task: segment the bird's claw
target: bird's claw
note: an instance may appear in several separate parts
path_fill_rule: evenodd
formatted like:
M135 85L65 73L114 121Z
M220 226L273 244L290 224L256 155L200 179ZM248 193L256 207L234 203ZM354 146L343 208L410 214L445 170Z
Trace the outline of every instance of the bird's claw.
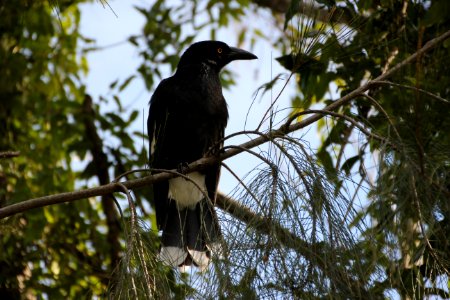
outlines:
M182 162L184 163L180 163L177 167L177 172L181 174L186 175L187 173L188 168L189 164L186 162Z

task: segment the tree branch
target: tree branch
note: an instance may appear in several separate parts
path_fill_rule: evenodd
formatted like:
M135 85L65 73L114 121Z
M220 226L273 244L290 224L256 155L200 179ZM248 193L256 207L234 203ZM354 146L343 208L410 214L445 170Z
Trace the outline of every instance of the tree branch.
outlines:
M242 144L235 148L228 150L217 157L210 156L198 160L188 165L185 172L200 171L210 165L219 163L244 151L261 145L275 137L282 136L306 127L324 117L323 113L317 113L295 124L284 124L277 129L271 130L260 136ZM32 199L0 208L0 219L35 208L87 198L95 196L101 196L121 191L121 187L115 183L110 183L102 186L74 192L69 192ZM419 50L383 74L361 86L338 100L322 109L328 111L333 111L347 103L373 87L379 85L379 81L385 80L402 68L413 61L420 55L430 50L450 37L450 30L436 38L429 41ZM127 189L135 189L147 186L153 183L176 177L176 173L160 173L138 179L126 181L122 183Z
M82 111L82 118L85 129L86 137L89 142L89 149L92 154L92 160L95 167L96 175L99 181L100 185L104 185L110 182L109 174L108 170L109 164L107 156L103 149L103 143L97 132L97 129L94 122L95 118L95 112L93 108L93 102L91 97L86 94L83 102ZM101 202L103 211L106 217L108 231L107 232L107 238L110 249L111 269L112 271L119 263L121 246L119 240L119 236L121 231L119 219L112 194L106 194L102 196Z
M310 244L275 222L266 218L260 216L247 207L241 204L235 200L221 193L218 193L216 199L216 206L244 223L251 224L254 229L264 234L273 235L275 231L277 233L275 234L282 244L288 247L298 249L302 249L300 253L306 257L311 257L312 253L305 253L305 249L311 249Z
M320 243L308 242L291 232L272 219L263 217L257 214L247 207L241 204L235 200L220 193L217 194L216 201L217 208L218 207L237 219L247 224L260 233L271 236L276 236L277 240L287 247L294 249L308 261L314 261L319 268L328 275L334 272L335 276L329 276L329 278L333 278L334 284L339 285L350 293L350 295L360 295L363 290L364 293L364 287L360 285L344 271L345 269L330 264L326 254L329 250ZM349 286L341 283L348 281L352 282Z
M20 151L3 151L5 152L0 152L0 159L6 158L10 158L19 156L20 155Z

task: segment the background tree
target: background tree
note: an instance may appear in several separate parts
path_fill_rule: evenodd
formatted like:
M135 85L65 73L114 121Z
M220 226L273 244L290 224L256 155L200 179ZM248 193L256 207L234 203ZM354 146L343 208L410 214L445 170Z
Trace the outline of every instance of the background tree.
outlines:
M244 151L259 158L261 162L230 195L220 197L217 205L223 209L222 222L229 256L216 260L208 273L183 275L163 267L154 258L158 245L154 214L148 209L149 189L135 189L129 207L121 217L110 194L104 192L100 202L92 198L28 211L1 221L0 294L9 298L45 296L51 298L73 298L108 295L116 297L145 297L256 298L284 296L302 299L331 298L385 298L397 294L406 299L421 299L434 294L449 299L449 202L449 69L448 40L436 42L431 50L419 51L430 40L449 33L448 1L360 1L352 2L316 1L197 1L167 4L163 0L138 9L147 20L142 32L130 37L128 41L140 49L143 61L137 71L151 90L158 81L164 68L176 66L179 51L186 48L196 37L188 32L209 31L213 39L217 30L252 14L265 14L279 31L279 36L264 36L264 28L242 29L237 40L267 39L285 55L278 58L298 87L289 119L278 120L282 112L271 108L261 119L261 127L246 133L250 142L237 147L229 142L224 158ZM146 165L147 153L135 145L142 140L142 132L130 132L130 126L139 114L122 108L120 95L137 74L111 84L112 96L90 99L79 76L88 69L79 42L93 42L79 35L79 1L50 2L42 1L8 3L0 3L0 59L2 79L0 83L0 151L5 158L0 158L0 207L31 198L68 191L110 182L118 175ZM311 148L299 130L314 123L324 138L318 149ZM111 100L119 107L117 112L99 113L100 107ZM413 61L392 72L392 68L418 51ZM223 82L232 85L232 73L224 73ZM281 75L261 88L268 92ZM269 146L260 151L250 148L264 142ZM127 179L142 177L141 173L126 175Z

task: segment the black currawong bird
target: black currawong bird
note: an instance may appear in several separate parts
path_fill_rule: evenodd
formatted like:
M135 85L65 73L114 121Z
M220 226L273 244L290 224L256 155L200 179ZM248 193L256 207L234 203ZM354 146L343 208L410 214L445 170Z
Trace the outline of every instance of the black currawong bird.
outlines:
M228 118L227 104L223 96L219 74L222 68L232 61L258 58L251 53L228 45L218 41L203 41L191 45L180 58L175 75L163 80L156 89L150 101L150 108L147 126L150 140L150 167L156 169L180 169L184 165L211 154L218 154L223 143L224 132ZM154 199L158 228L162 232L161 247L159 258L167 265L183 268L193 264L203 270L207 267L212 253L219 251L220 229L214 206L220 171L220 165L214 165L201 172L186 173L190 180L180 177L153 184Z

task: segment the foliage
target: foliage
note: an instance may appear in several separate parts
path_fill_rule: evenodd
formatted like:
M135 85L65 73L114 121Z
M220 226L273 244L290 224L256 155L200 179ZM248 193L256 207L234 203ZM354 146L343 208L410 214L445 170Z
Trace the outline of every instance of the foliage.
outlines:
M372 132L388 138L396 145L394 149L388 145L372 139L358 143L357 154L344 160L346 146L354 144L356 138L354 125L342 120L320 123L322 131L326 136L317 154L320 161L327 170L343 171L349 175L352 170L373 188L369 195L370 203L366 210L360 212L360 217L369 216L375 223L363 233L361 245L367 258L377 262L370 270L385 269L385 276L377 280L371 291L393 288L404 297L419 299L431 294L449 295L436 285L448 279L450 249L444 236L449 234L447 226L450 214L448 203L449 195L448 167L449 159L449 116L443 112L449 109L449 92L446 84L449 80L448 59L448 42L422 56L391 78L393 83L383 83L345 106L340 107L340 112L363 124ZM293 114L324 103L330 103L358 87L363 82L375 78L422 47L426 42L449 29L450 19L441 12L449 6L445 1L417 2L386 1L359 1L354 5L346 5L345 10L354 16L360 16L350 23L338 25L320 23L310 28L304 25L306 18L300 18L299 25L296 29L294 20L289 23L292 35L307 38L310 30L321 30L321 37L313 36L321 46L317 49L307 43L302 44L291 53L278 59L282 65L298 75L299 96L293 102L295 107ZM374 179L367 172L370 157L375 154L377 175ZM374 246L367 242L374 237L378 240ZM329 86L337 86L336 92L329 91ZM340 40L339 33L345 37Z
M20 150L20 156L13 160L2 160L0 168L1 185L0 191L2 206L21 200L74 189L76 174L70 167L73 157L68 149L80 140L83 131L74 121L73 117L79 108L83 93L83 88L79 80L80 72L88 71L85 60L76 55L76 46L79 38L78 27L80 15L75 2L65 2L61 4L60 20L53 15L52 8L44 1L20 1L13 4L1 2L1 40L0 55L2 78L0 85L0 141L0 150ZM86 241L93 237L100 248L106 247L106 242L95 228L103 222L98 218L85 219L78 212L82 211L87 215L96 214L96 208L81 202L70 205L64 205L33 211L26 215L16 217L2 230L1 241L2 252L1 256L0 287L3 294L10 298L18 298L20 285L22 293L57 295L65 297L85 294L90 291L88 284L90 275L96 272L103 273L102 258L87 247ZM92 262L90 266L79 264L83 260Z
M338 109L335 114L315 122L323 138L320 148L313 151L300 134L267 136L268 150L248 152L262 161L232 193L235 209L224 207L220 217L228 256L215 260L209 272L183 274L160 265L155 256L158 246L154 215L148 208L150 189L134 190L133 200L116 195L122 207L128 207L121 217L112 196L94 198L32 210L0 221L0 298L13 299L36 297L59 298L113 297L118 298L268 298L285 297L303 299L336 298L384 298L395 292L405 299L421 299L433 294L449 299L449 200L449 100L450 65L447 42L422 55L390 78L391 82L381 82ZM136 146L142 139L142 133L130 131L130 126L140 114L122 107L121 92L140 75L150 91L166 72L175 68L179 52L195 40L199 32L208 32L213 39L218 31L236 21L242 24L237 41L266 39L284 54L276 60L296 79L298 90L292 102L291 123L301 122L316 109L332 103L400 62L449 28L448 1L293 1L275 6L273 1L155 1L151 6L136 8L147 20L141 32L127 39L139 52L143 63L124 80L111 83L109 96L91 100L80 77L89 70L83 53L96 48L81 49L80 42L92 42L79 34L80 12L77 6L83 1L22 1L0 3L0 151L20 151L19 157L0 159L0 207L28 199L107 183L120 174L146 165L147 151ZM277 36L265 36L264 28L249 27L245 20L250 14L265 15L279 30ZM233 84L233 73L223 73L224 86ZM117 111L104 111L107 103L116 103ZM365 206L357 207L357 198L369 199ZM281 75L263 87L268 91ZM261 130L257 135L264 136L268 131ZM127 179L140 175L128 174Z
M92 157L100 157L94 141L87 137L96 135L86 125L95 123L112 137L117 137L121 142L120 150L101 146L101 151L108 151L110 162L106 161L106 168L114 165L119 173L145 163L145 151L137 152L134 143L125 130L138 114L134 111L128 117L125 111L98 116L99 105L86 106L85 88L80 78L88 69L86 58L79 55L79 41L90 42L79 35L80 12L78 8L79 1L59 1L57 6L45 1L3 2L0 6L1 45L0 50L1 75L0 90L0 151L20 151L20 155L12 160L3 158L0 162L0 207L32 198L73 190L94 183L93 179L109 182L100 176L100 163L95 163ZM111 274L121 250L120 224L116 210L106 210L112 203L112 199L102 199L101 204L93 198L89 200L43 208L1 222L0 287L1 298L14 299L21 295L25 297L78 298L93 294L100 295L105 294ZM95 120L85 117L93 110ZM79 161L93 161L85 165Z

